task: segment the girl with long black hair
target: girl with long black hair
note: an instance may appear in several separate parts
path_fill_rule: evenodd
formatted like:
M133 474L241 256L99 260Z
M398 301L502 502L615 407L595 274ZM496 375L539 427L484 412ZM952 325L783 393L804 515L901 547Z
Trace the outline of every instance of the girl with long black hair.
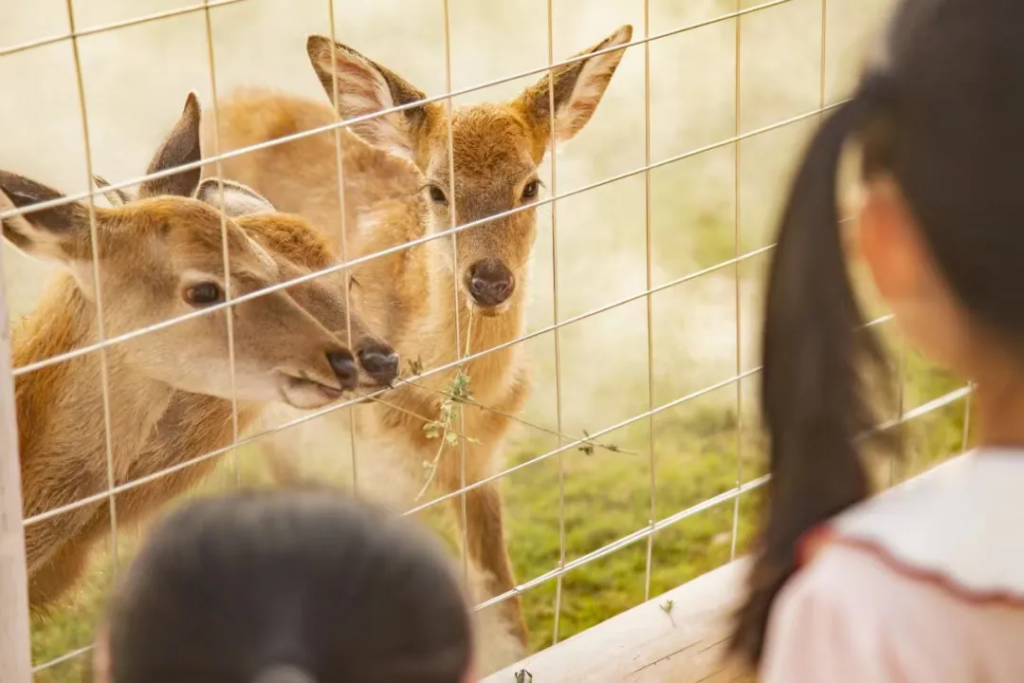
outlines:
M1024 3L1019 0L906 0L899 5L880 54L852 98L829 115L813 139L797 175L783 219L769 279L763 346L762 409L770 439L770 480L765 524L746 597L731 641L732 650L760 669L762 683L928 681L1024 681L1024 370ZM889 366L856 305L837 214L836 186L839 158L850 142L860 148L864 191L856 233L857 248L907 340L939 363L976 384L975 449L911 483L870 499L861 438L880 421L870 406Z

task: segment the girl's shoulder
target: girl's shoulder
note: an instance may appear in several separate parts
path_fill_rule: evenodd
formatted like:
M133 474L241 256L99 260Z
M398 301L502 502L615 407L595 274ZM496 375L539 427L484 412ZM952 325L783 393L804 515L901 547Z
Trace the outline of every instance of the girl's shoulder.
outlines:
M1024 680L1024 651L1020 650L1019 635L1024 629L1024 609L999 605L979 605L893 567L885 555L835 539L825 542L811 563L783 588L772 610L759 680L763 683L807 683L825 681L840 683L927 681L934 683L973 680L1007 683Z
M959 598L973 602L998 604L1017 603L1024 609L1024 490L1024 450L982 449L954 458L915 478L894 487L846 511L829 522L827 528L828 545L839 545L869 554L887 571L915 581L929 583Z
M766 683L828 680L832 682L929 680L935 682L977 679L980 667L987 681L1024 681L1024 655L1014 634L1024 633L1024 535L1019 532L1024 515L1024 454L986 452L964 455L850 509L807 537L803 549L803 567L782 589L772 610L760 680Z

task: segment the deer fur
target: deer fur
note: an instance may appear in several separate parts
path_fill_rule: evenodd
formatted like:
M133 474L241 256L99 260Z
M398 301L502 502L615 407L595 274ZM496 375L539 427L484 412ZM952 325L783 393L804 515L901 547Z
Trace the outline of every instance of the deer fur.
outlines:
M473 355L513 341L523 334L529 259L535 238L538 167L553 144L570 140L589 122L622 58L633 29L626 25L579 55L580 60L556 68L511 101L453 107L450 119L444 102L417 104L425 95L398 75L343 44L313 35L306 45L312 65L334 106L269 90L242 89L220 104L216 131L209 119L204 129L205 149L235 150L333 122L404 105L409 108L355 123L339 133L326 132L221 161L222 174L251 186L283 210L305 216L351 258L364 256L523 206L522 211L353 267L352 305L359 315L406 359L420 359L425 370L457 361L456 335ZM440 445L424 431L425 419L437 419L444 390L456 376L453 368L399 387L387 398L390 405L371 405L358 411L356 428L360 438L373 444L372 457L359 460L360 481L370 493L406 507L422 481L423 463L432 461ZM493 410L467 405L457 430L477 441L443 449L436 476L437 489L447 494L464 485L459 449L465 447L465 484L477 482L499 470L501 450L513 421L504 414L518 414L529 393L529 372L521 348L514 345L488 353L467 363L474 401ZM467 553L486 582L483 598L500 594L516 585L505 543L499 487L489 482L465 494ZM518 596L499 606L517 644L500 659L518 658L528 642ZM336 135L342 144L344 211L339 196ZM289 456L289 443L281 440L274 447L278 462ZM454 180L449 176L449 122L454 152ZM393 474L399 470L416 474L400 484ZM483 634L481 643L495 642L494 634ZM454 500L461 524L461 497Z
M227 234L232 296L252 292L326 267L336 260L325 239L298 217L276 214L272 205L244 186L211 179L201 183L198 168L141 184L138 198L108 190L114 209L72 202L2 220L4 237L26 253L53 261L63 267L33 311L13 331L13 364L16 369L98 341L91 259L90 211L94 212L106 336L114 336L191 311L186 292L198 281L223 285L222 221ZM130 524L187 489L213 469L216 457L182 466L233 442L232 387L227 356L227 325L223 311L211 313L107 348L113 478L116 486L175 467L172 473L116 494L117 522ZM342 372L356 360L338 335L346 333L345 279L331 275L260 296L232 308L239 429L249 428L269 402L282 401L304 410L387 385L396 373ZM108 484L100 357L96 351L29 372L15 379L24 515L31 517L102 492ZM62 596L82 573L91 548L110 531L110 507L104 499L31 524L25 529L31 607L41 610ZM179 122L154 157L148 172L167 170L199 159L199 103L191 95ZM13 174L0 171L0 211L61 197L55 190ZM355 315L350 326L361 365L366 357L393 355L393 350L371 334Z

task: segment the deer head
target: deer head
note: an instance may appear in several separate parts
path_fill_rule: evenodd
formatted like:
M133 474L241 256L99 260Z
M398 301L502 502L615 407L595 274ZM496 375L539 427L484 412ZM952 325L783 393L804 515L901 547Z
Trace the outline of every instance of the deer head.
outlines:
M142 183L136 195L122 189L114 190L100 175L93 178L112 205L122 206L139 198L165 195L172 196L193 197L222 211L250 237L265 248L276 263L280 283L336 265L337 259L327 242L318 231L298 216L279 213L267 199L243 184L224 179L208 178L200 182L201 168ZM348 310L345 273L335 272L288 287L284 291L323 325L355 350L359 367L358 385L368 391L390 386L399 372L399 358L393 348L373 333L357 314ZM202 110L194 93L189 95L182 115L151 161L146 175L201 159Z
M294 215L273 212L268 202L250 188L232 181L209 178L202 181L194 194L200 200L222 208L233 217L244 232L266 249L276 261L281 281L289 281L311 273L325 270L337 264L337 258L325 237L302 218ZM359 368L359 387L368 390L375 390L392 385L399 372L399 358L394 349L371 331L358 314L350 311L346 299L348 283L343 272L334 271L284 289L297 303L342 340L347 340L351 332L351 347L355 350Z
M60 192L20 176L0 171L0 213L16 207L30 211L1 220L4 237L28 255L56 263L73 276L82 301L71 313L92 324L97 293L93 273L93 255L97 256L99 292L103 294L105 333L110 338L223 302L228 285L233 298L252 293L282 281L281 268L270 253L220 209L253 214L254 194L225 193L224 207L186 196L199 185L199 168L141 184L138 196L111 209L69 200L47 208L32 210L32 204L64 199ZM283 401L297 408L317 408L359 389L360 379L353 354L345 344L285 291L276 290L230 307L234 337L235 375L233 383L228 359L228 325L224 311L214 311L120 343L109 350L135 371L180 390L243 401ZM198 159L198 146L191 146L189 130L199 111L195 96L190 96L181 119L155 155L149 172L165 170ZM225 274L224 240L230 265ZM264 202L257 210L265 212L273 209Z
M630 41L633 29L628 25L577 56L581 59L558 67L511 101L454 107L450 118L453 158L449 164L449 117L444 103L413 104L425 99L425 94L393 72L346 46L319 35L308 38L307 48L312 65L342 119L351 119L398 106L413 106L352 124L350 130L369 144L412 161L422 173L431 229L436 232L472 222L536 202L542 187L536 170L553 143L568 141L584 127L594 113L625 51L613 49ZM535 208L528 208L460 232L455 241L460 272L454 274L469 305L487 316L506 312L527 265L536 232ZM454 167L454 184L449 170Z

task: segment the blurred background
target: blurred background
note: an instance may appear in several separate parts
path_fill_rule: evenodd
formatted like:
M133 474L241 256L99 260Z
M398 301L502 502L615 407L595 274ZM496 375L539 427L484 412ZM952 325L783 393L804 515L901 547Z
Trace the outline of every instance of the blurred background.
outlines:
M717 264L769 245L793 165L818 120L813 111L846 98L894 0L793 0L734 19L710 20L766 0L552 0L554 58L565 59L629 22L642 39L647 6L650 35L697 26L650 43L650 92L645 92L645 47L629 48L593 120L558 156L556 178L545 163L546 192L560 195L627 172L642 171L554 203L540 210L528 322L530 331L553 325L556 296L561 321L646 291L646 223L653 239L652 279L655 286L710 269L653 295L650 321L644 297L560 329L562 434L577 439L648 411L648 332L653 336L654 406L726 381L758 365L760 294L770 251L713 270ZM140 176L156 146L180 113L187 91L197 91L205 107L213 106L212 73L220 97L237 85L262 84L318 98L325 97L303 49L307 33L330 34L328 0L242 0L212 7L212 71L202 10L108 31L91 32L104 25L194 5L196 0L76 0L74 8L80 54L85 116L94 170L114 182ZM585 449L564 454L567 560L578 558L649 524L651 501L651 429L654 442L656 513L660 520L762 474L754 374L601 437L621 452ZM69 32L66 0L0 1L0 166L71 193L88 190L83 119L70 40L20 50L17 46ZM456 91L548 64L548 0L449 0L451 84ZM446 92L445 14L442 0L334 0L335 35L432 95ZM651 598L742 553L751 534L757 492L686 518L653 538ZM504 479L510 549L520 582L559 566L559 464L553 457ZM647 543L643 540L564 576L558 638L569 636L644 601ZM114 568L101 548L87 581L57 614L34 621L34 659L38 666L87 645ZM557 429L554 338L550 332L526 342L535 370L535 389L506 452L509 467L558 447ZM913 422L911 457L894 478L961 448L965 408L959 401ZM909 410L958 387L903 347L886 325L880 325L896 354L903 378L902 409ZM9 314L14 320L32 308L50 272L4 244L3 265ZM551 645L555 628L555 580L523 596L533 651ZM540 77L536 75L460 95L455 104L510 98ZM87 674L84 654L40 670L37 681L80 681ZM239 458L247 481L267 482L258 449L248 448ZM650 213L645 196L645 110L650 107L650 162L672 161L650 171ZM122 542L129 556L137 534L126 531ZM235 480L226 476L205 488L228 486ZM870 317L882 314L868 294ZM552 263L558 257L558 282L553 282Z

